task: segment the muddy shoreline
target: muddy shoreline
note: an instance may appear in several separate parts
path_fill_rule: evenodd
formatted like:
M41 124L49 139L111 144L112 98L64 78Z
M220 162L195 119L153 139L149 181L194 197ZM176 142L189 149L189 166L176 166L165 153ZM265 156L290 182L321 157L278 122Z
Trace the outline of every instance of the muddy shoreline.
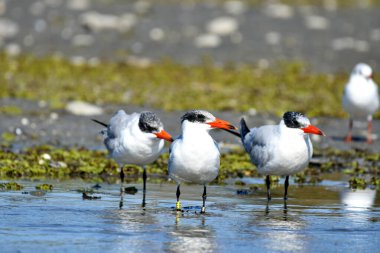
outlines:
M177 136L180 132L180 118L185 111L178 111L168 112L156 109L127 105L108 105L102 106L104 114L95 116L83 116L75 115L65 110L53 110L46 106L41 107L41 102L16 99L0 99L0 105L16 106L22 109L21 115L2 115L0 123L0 134L11 133L15 136L11 142L16 150L20 150L26 147L47 144L59 147L69 146L82 146L91 149L105 149L99 132L103 128L91 121L91 118L96 118L106 123L117 109L123 109L130 113L136 111L151 110L158 114L167 129L173 136ZM366 142L366 121L356 122L354 132L354 141L349 144L345 143L343 139L348 128L348 119L330 118L321 117L311 119L312 123L316 125L325 132L326 137L313 137L312 140L315 146L319 148L334 148L342 150L357 149L365 150L367 149L373 152L380 152L380 142L377 135L380 131L380 120L375 119L373 123L373 136L374 142L369 145ZM277 116L262 114L250 115L249 113L227 112L213 112L217 117L225 119L238 126L241 117L245 117L250 127L259 126L265 124L277 124L280 120ZM234 136L223 131L214 131L213 135L217 141L229 145L233 145L240 146L240 140Z

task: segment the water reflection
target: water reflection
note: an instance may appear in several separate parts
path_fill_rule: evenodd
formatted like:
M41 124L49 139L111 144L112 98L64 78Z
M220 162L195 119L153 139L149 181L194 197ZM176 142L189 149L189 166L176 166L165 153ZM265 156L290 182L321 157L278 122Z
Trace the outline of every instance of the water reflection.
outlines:
M194 217L186 217L181 213L177 213L175 219L175 224L169 234L170 239L168 240L166 252L214 252L216 248L215 235L214 231L209 228L206 224L206 218L202 215Z
M376 191L374 190L369 189L359 190L354 190L348 189L341 192L341 201L343 204L345 209L349 211L365 211L369 209L369 208L373 206L376 196Z
M359 190L354 190L349 189L341 191L341 201L343 205L344 213L345 216L348 217L348 221L351 225L352 223L365 225L372 216L370 209L374 204L376 196L376 191L371 189Z
M250 226L256 227L260 236L256 239L264 242L262 243L266 249L270 251L293 252L305 251L305 245L307 241L306 235L302 232L306 226L306 222L299 217L296 213L292 213L291 208L289 210L286 204L282 205L275 205L266 205L264 211L258 214L251 222Z
M150 212L140 209L138 205L127 209L119 209L109 210L103 218L106 226L109 230L103 232L108 234L114 238L112 242L112 252L130 252L132 248L132 252L141 252L148 251L159 246L161 242L156 240L161 228L158 221L155 213Z

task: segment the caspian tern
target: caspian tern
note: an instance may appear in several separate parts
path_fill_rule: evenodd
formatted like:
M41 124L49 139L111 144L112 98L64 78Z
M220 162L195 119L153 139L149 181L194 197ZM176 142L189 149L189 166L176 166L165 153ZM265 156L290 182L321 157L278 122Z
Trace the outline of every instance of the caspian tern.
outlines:
M170 148L170 152L168 168L170 177L177 182L177 189L176 194L177 200L176 207L177 211L181 211L181 205L179 200L180 194L180 185L182 182L199 184L204 185L204 191L202 196L203 202L201 213L205 213L206 189L206 185L217 177L220 164L220 154L218 145L210 135L209 131L216 128L229 131L238 129L228 122L217 118L207 111L199 110L193 110L184 114L181 119L181 128L182 132L180 136L173 141Z
M241 140L246 151L250 156L252 163L256 165L259 173L266 175L267 197L269 201L271 199L270 186L270 175L275 175L286 176L284 199L287 200L287 195L289 183L289 176L305 169L309 162L313 152L313 147L308 134L325 135L322 131L316 127L310 124L309 119L299 112L286 112L278 125L267 125L256 128L248 128L243 117L240 123Z
M92 120L108 128L103 131L104 143L109 153L110 157L116 161L120 167L121 191L123 194L124 190L123 188L124 176L123 166L127 164L131 164L143 167L143 187L144 197L145 197L146 185L146 166L156 160L164 149L164 140L171 142L173 141L171 135L164 130L162 122L153 112L147 111L136 113L128 114L123 110L119 110L110 120L109 124L107 124L94 119ZM143 207L145 204L145 198L143 199Z
M367 118L368 123L367 138L367 142L370 143L372 142L371 132L372 134L372 116L379 108L379 101L378 88L376 84L372 79L373 72L370 66L363 63L358 63L354 68L351 74L349 81L345 87L342 101L344 109L348 112L350 116L349 123L349 131L345 141L348 142L352 141L352 134L353 120L363 119Z

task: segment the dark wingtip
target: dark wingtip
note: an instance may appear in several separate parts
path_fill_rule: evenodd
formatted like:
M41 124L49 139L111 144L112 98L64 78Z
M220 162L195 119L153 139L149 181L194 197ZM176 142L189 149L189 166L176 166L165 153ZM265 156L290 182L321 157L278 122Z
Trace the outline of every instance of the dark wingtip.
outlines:
M241 138L244 138L250 131L248 127L244 118L242 118L240 122L240 128Z
M102 122L95 119L90 119L93 121L96 123L97 123L105 127L109 127L108 126L107 124Z

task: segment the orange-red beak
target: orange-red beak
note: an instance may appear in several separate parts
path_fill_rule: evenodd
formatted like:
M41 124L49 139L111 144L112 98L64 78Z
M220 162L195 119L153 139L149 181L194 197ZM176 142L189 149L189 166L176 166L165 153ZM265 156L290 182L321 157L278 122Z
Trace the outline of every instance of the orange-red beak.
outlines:
M158 133L155 133L156 137L162 139L167 140L165 141L173 142L173 139L169 133L164 130L162 130Z
M310 125L304 128L301 128L305 133L312 134L320 135L325 136L325 134L318 128L312 125Z
M237 130L237 128L230 123L226 121L216 118L215 121L207 123L208 124L213 128L217 128L227 130Z

